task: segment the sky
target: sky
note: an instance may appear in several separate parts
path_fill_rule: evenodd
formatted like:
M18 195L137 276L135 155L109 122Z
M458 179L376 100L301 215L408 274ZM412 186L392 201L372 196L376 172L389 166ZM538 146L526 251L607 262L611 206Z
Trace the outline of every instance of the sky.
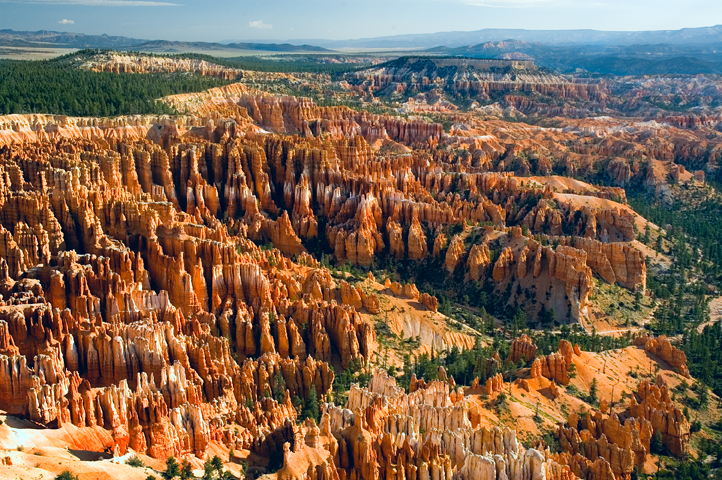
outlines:
M118 35L151 40L155 39L217 42L254 40L267 41L310 39L352 39L404 34L478 30L486 28L563 29L588 28L602 30L653 30L708 26L722 24L722 1L718 0L362 0L132 0L0 0L0 29L65 31L78 33Z

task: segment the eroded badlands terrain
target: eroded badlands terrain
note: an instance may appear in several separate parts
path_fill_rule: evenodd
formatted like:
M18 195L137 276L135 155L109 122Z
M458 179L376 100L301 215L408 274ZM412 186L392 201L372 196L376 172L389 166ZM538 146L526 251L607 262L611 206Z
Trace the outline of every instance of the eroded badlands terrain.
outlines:
M661 236L665 226L649 222L628 206L626 188L634 187L671 202L680 190L704 191L706 173L715 172L721 150L713 113L641 117L641 108L627 110L639 116L593 116L594 109L615 109L622 103L609 86L539 72L506 79L502 73L440 76L411 73L403 62L351 75L333 86L345 95L414 94L394 116L340 106L321 107L308 98L266 93L241 82L203 92L162 98L183 115L160 117L79 118L49 115L0 116L0 404L5 413L0 435L5 478L46 478L67 469L86 479L114 476L140 479L164 470L167 457L187 458L196 470L216 454L235 475L284 479L628 480L657 470L652 444L656 437L672 457L690 453L691 423L672 393L692 384L685 354L668 339L643 333L657 305L645 292L651 269L663 269L670 258L640 242L640 235ZM572 324L576 331L628 337L626 348L587 351L564 338L543 349L503 318L523 314L534 334ZM201 61L153 61L115 55L82 66L108 72L187 71L234 79L244 73ZM412 364L450 351L476 351L476 364L456 380L441 366L427 379ZM637 300L643 313L633 326L608 311L604 295ZM499 103L460 109L448 100L450 80L456 93L469 92L479 102L506 91ZM509 120L510 111L557 117L546 127ZM143 459L146 469L123 464L132 455ZM646 82L634 88L667 92ZM466 313L452 318L449 302ZM561 98L559 107L535 100Z

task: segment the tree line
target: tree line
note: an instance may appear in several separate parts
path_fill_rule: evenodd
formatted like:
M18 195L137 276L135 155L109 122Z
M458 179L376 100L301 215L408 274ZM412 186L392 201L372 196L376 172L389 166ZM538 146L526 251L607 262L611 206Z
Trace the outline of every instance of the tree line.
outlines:
M155 100L168 95L195 92L231 83L225 80L188 73L146 74L119 74L108 72L95 72L79 69L71 64L66 56L54 60L40 61L24 61L6 60L0 61L0 114L56 114L74 116L112 116L136 114L177 114L173 108Z

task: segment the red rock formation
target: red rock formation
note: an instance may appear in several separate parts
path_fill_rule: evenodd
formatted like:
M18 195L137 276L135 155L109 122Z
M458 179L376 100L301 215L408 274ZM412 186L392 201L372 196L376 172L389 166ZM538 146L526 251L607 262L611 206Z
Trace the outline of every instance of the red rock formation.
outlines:
M404 284L402 295L407 298L414 300L418 300L420 296L418 289L415 284L411 283Z
M532 341L527 335L523 335L517 338L512 342L508 360L514 363L518 363L520 359L522 359L529 364L536 356L537 348Z
M503 379L502 374L498 374L494 376L489 378L488 377L485 388L485 393L490 396L496 393L504 390L504 383Z
M440 255L441 251L445 249L447 245L447 239L445 234L439 233L436 237L434 241L433 256L436 257Z
M651 424L643 419L628 418L623 425L616 414L607 416L600 412L591 411L581 418L576 412L569 416L569 427L559 426L557 434L565 454L562 455L562 463L568 464L574 473L582 478L590 478L595 474L592 464L599 458L604 460L607 468L613 472L615 478L630 478L635 467L642 468L649 453L649 440L651 436Z
M469 272L469 276L472 280L479 281L484 275L486 268L491 262L490 251L487 245L483 244L484 245L473 245L470 251L467 262L467 268Z
M225 144L172 142L167 152L150 143L112 136L117 125L103 129L95 128L95 142L81 139L3 148L3 169L12 168L18 185L26 178L24 190L2 190L0 230L6 232L0 257L0 286L4 300L0 318L0 408L53 427L69 422L79 426L100 426L112 431L119 452L129 447L158 458L193 453L202 457L212 441L232 442L237 448L259 448L297 414L289 399L295 395L305 398L312 387L322 399L330 390L334 374L328 365L333 347L343 364L369 356L375 333L354 308L379 311L378 298L342 283L340 297L348 306L337 305L338 289L329 272L305 253L295 227L305 239L311 234L312 215L304 182L294 193L294 220L273 206L271 172L259 147L232 140ZM248 237L273 243L275 248L260 249ZM226 181L225 201L221 203L216 184ZM373 207L365 224L377 222ZM278 213L275 221L260 211ZM415 288L408 286L408 296L418 295ZM143 123L137 129L154 127ZM217 218L226 214L226 224Z
M426 257L428 249L426 237L419 222L417 215L414 215L409 230L407 243L408 245L408 256L410 260L420 260Z
M689 431L661 389L640 386L640 402L632 405L634 424L597 416L563 433L570 448L565 468L540 452L520 447L513 432L477 428L481 419L450 380L428 383L413 377L407 396L389 379L376 375L369 388L349 391L349 411L328 405L321 425L294 426L293 396L326 398L334 379L330 364L366 366L376 346L374 328L358 311L376 315L385 309L383 297L363 283L321 265L350 263L372 268L380 260L426 261L434 238L430 263L448 271L467 268L467 281L494 282L494 289L545 283L577 320L585 315L594 274L630 289L646 287L645 256L632 247L634 217L620 188L600 187L561 177L528 177L564 169L578 177L598 175L600 164L615 182L645 181L655 189L670 176L684 180L690 173L670 163L703 155L712 162L722 158L714 143L703 144L693 131L664 136L645 126L623 127L620 120L584 119L557 130L461 115L448 136L439 124L411 118L373 115L342 107L319 107L308 99L268 95L236 84L205 92L167 97L163 101L194 116L91 119L30 115L0 116L0 408L51 427L66 423L110 429L120 452L129 447L159 458L190 453L203 456L213 441L267 455L285 452L281 478L496 478L497 469L552 480L629 475L630 454L638 465L642 445L648 451L649 427L663 432L670 448L683 453ZM525 90L567 98L604 100L604 87L540 75L513 80L482 78L453 78L453 89L486 95L493 90ZM556 353L538 358L530 339L515 340L509 359L532 361L532 376L552 379L550 391L569 382L569 368L577 351L564 341ZM443 79L424 73L405 86L392 77L362 74L360 90L436 88ZM684 373L685 359L666 339L645 339L645 348ZM418 301L435 313L439 301L408 283L387 283L393 295ZM503 389L503 380L490 372L502 362L497 356L486 363L489 394ZM213 67L171 60L157 64L215 74ZM544 107L515 94L502 102L530 111ZM678 118L678 125L715 125L714 119ZM323 252L336 258L313 258L310 252Z
M638 403L635 397L631 398L629 410L631 416L649 421L655 432L661 432L664 444L675 455L682 456L686 452L690 434L690 425L686 417L679 408L671 399L667 388L659 376L656 384L652 384L647 380L640 382L637 393L642 403Z
M556 352L549 355L537 358L532 366L532 376L543 376L562 385L568 385L570 380L568 371L568 367L562 355Z
M646 351L659 357L682 375L689 378L690 374L686 364L687 361L685 353L671 344L670 340L664 335L656 338L644 335L634 339L634 344L638 346L643 346Z
M460 263L462 261L462 257L464 253L464 243L462 237L459 235L455 235L452 239L447 250L444 264L447 271L452 273Z
M392 220L389 220L387 224L387 230L389 241L389 250L390 254L398 258L404 258L405 250L405 246L403 242L403 233L400 225Z
M531 368L531 373L532 377L538 377L542 376L554 381L558 384L568 385L570 381L569 370L569 366L572 362L572 357L574 353L572 346L567 340L561 340L558 351L546 356L537 357L534 361Z
M612 478L630 478L635 467L642 468L650 451L650 441L655 431L661 432L665 443L676 455L684 455L689 437L689 424L670 400L665 386L652 385L648 380L640 383L638 394L643 400L639 405L633 396L626 420L623 425L616 414L606 415L602 412L592 411L581 416L575 412L569 416L568 428L560 424L557 434L564 453L559 456L559 461L569 466L576 475L582 478L596 478L599 459L604 459L604 470L613 474ZM662 380L658 377L658 383L663 384Z
M512 249L508 247L503 250L496 262L493 269L493 275L494 281L499 282L510 276L512 271L511 266L514 260Z
M643 292L646 287L646 266L643 254L634 247L619 243L603 243L589 238L575 238L574 247L583 250L587 253L587 265L609 283L617 283L629 289L640 288Z
M432 296L427 293L422 293L419 298L419 302L427 308L433 312L438 311L438 301L436 297Z
M396 380L376 371L367 388L351 387L347 410L327 404L321 423L321 433L325 427L328 437L326 448L335 455L339 478L398 478L398 474L411 479L436 478L450 480L454 478L476 479L495 478L497 468L502 469L509 465L555 480L572 480L571 471L552 460L547 460L541 452L521 447L513 430L474 426L470 419L472 402L465 402L462 390L454 391L452 386L444 381L434 381L415 389L408 395L395 384ZM302 462L300 455L294 458L289 444L283 472L288 472L294 460ZM325 468L326 461L321 453L314 464ZM313 433L306 436L306 445L316 437ZM296 470L298 476L284 478L300 478L303 468ZM282 478L279 472L273 478Z
M345 281L342 281L340 286L341 294L341 300L343 304L351 306L357 309L361 309L363 305L361 296L358 290Z

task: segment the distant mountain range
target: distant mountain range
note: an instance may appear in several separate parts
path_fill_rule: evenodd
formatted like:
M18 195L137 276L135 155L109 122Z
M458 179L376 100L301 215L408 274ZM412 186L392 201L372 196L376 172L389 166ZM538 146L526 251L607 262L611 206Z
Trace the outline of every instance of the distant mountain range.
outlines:
M160 53L203 53L220 56L220 52L244 51L286 53L312 53L335 54L330 48L347 48L366 49L379 48L398 49L407 48L431 55L499 58L532 59L537 65L565 73L586 72L597 74L629 75L648 74L722 74L722 25L710 27L675 30L628 32L611 32L591 30L557 30L485 29L472 32L448 32L339 41L321 40L306 40L271 43L246 42L218 43L137 39L120 36L96 35L48 31L26 32L0 29L0 46L31 47L100 48L120 50L133 50Z
M566 73L573 73L580 70L600 74L627 75L652 74L722 74L722 43L677 45L667 44L618 46L610 45L575 45L563 46L521 41L501 41L454 48L446 47L437 47L425 50L424 53L448 56L460 56L476 58L531 58L537 65Z
M294 53L319 53L330 52L325 48L303 44L304 45L269 43L234 43L226 44L206 42L180 42L176 41L135 39L121 36L95 35L87 35L75 33L47 31L28 32L24 31L0 30L0 46L29 47L84 48L102 48L122 50L132 49L160 53L180 53L201 50L209 52L222 50L257 51Z
M180 53L198 50L204 50L211 54L215 50L220 51L237 50L288 53L328 53L333 51L321 47L304 44L300 45L296 45L288 43L230 43L226 44L203 42L183 42L173 41L158 40L144 42L135 47L143 51L163 53Z
M406 48L425 49L437 47L456 48L509 40L553 46L622 46L663 44L673 46L684 46L710 44L722 44L722 25L674 30L644 31L555 30L487 29L473 31L402 35L348 40L337 40L317 39L289 40L283 43L245 42L179 42L175 41L138 39L120 36L96 35L41 30L37 32L5 30L0 30L0 46L91 48L105 48L122 49L144 47L160 49L164 48L174 51L181 51L186 48L257 50L288 52L323 52L336 48Z
M75 33L48 31L44 30L32 32L26 31L5 30L0 30L0 46L29 47L103 48L116 49L121 49L133 47L147 41L120 36L96 35L87 35Z
M428 48L440 46L456 47L508 40L542 43L548 45L562 46L579 45L600 45L670 44L675 45L722 43L722 25L674 30L644 31L605 31L581 29L577 30L536 30L514 29L485 29L474 31L443 32L424 34L412 34L338 41L326 40L304 40L304 42L329 48ZM290 43L297 43L291 39Z

